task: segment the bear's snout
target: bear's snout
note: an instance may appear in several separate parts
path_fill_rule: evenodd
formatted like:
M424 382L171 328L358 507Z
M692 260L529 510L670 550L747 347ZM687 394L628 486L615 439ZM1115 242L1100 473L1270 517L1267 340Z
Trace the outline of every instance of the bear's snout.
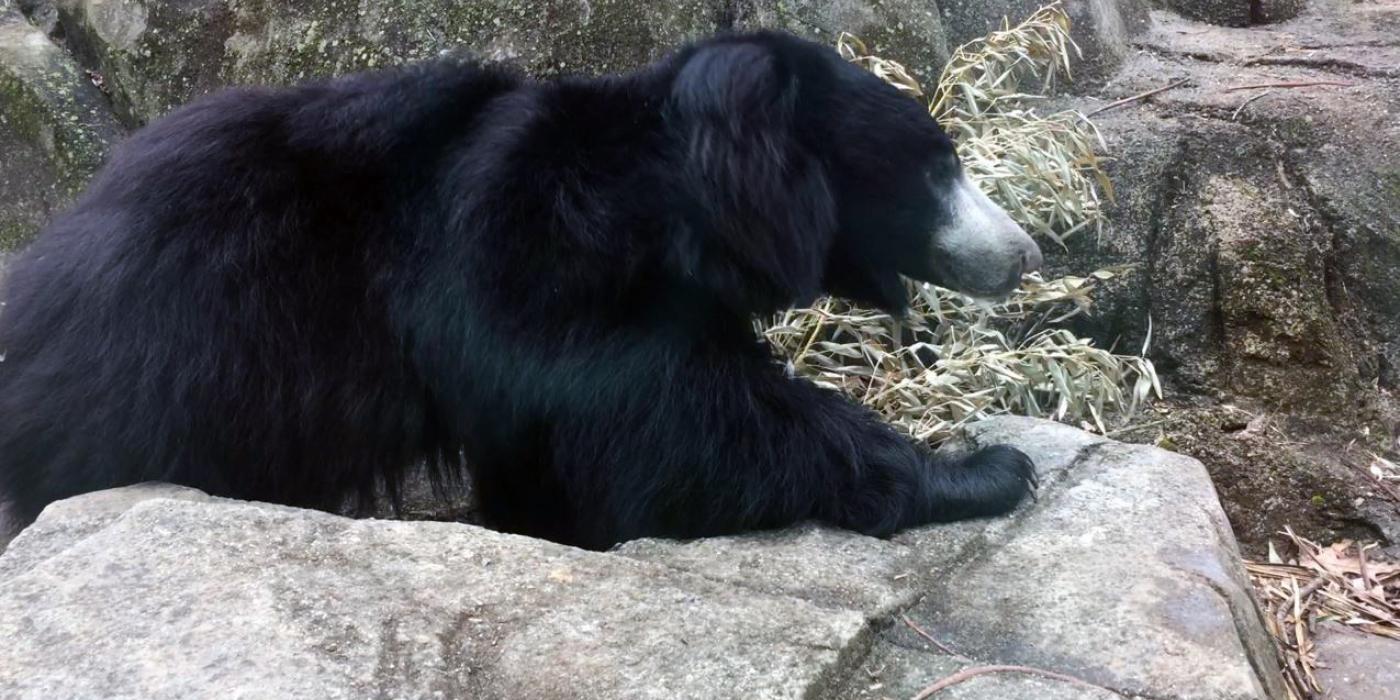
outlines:
M934 194L944 209L941 226L933 232L930 267L933 279L926 280L975 296L1002 298L1018 287L1023 274L1038 270L1043 265L1043 255L1035 241L1003 209L993 202L961 172Z

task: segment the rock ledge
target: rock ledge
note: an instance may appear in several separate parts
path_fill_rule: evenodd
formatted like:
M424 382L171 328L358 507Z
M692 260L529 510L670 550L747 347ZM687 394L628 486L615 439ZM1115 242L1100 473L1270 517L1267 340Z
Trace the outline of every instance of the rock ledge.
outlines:
M1072 675L1106 688L1100 693L1032 676L985 676L959 686L946 697L991 698L1127 697L1174 698L1262 698L1278 696L1277 673L1240 567L1232 536L1201 464L1158 449L1119 444L1052 423L1008 417L975 426L969 441L1014 443L1033 453L1045 483L1039 501L1008 518L925 528L883 541L818 527L692 542L638 541L608 553L592 553L461 524L354 520L324 513L214 498L190 489L152 483L54 503L0 558L0 695L9 698L375 697L574 698L902 698L971 663L1025 664ZM940 653L901 621L905 617L961 654Z

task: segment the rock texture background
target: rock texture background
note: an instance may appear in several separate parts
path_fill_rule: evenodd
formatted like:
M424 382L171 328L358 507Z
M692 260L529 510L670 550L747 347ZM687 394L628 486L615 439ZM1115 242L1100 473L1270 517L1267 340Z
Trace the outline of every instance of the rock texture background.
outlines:
M1008 417L979 425L968 437L975 445L1010 442L1033 453L1043 485L1038 502L1007 518L910 531L889 542L811 526L783 532L691 542L637 541L608 553L593 553L455 523L354 520L324 513L218 499L181 487L145 484L55 503L0 556L0 693L5 698L172 698L245 696L327 698L906 698L942 676L979 664L1024 664L1070 674L1103 688L1096 691L1039 676L988 676L960 686L956 698L1163 698L1258 699L1279 697L1278 675L1226 520L1200 463L1160 449L1116 443L1053 423ZM958 654L940 650L914 631L915 625Z
M1157 12L1150 30L1133 41L1138 50L1092 95L1067 100L1083 111L1183 79L1186 85L1095 117L1107 141L1118 198L1102 234L1073 240L1068 253L1048 258L1055 273L1117 263L1140 263L1140 274L1114 281L1100 297L1099 313L1078 328L1101 343L1136 349L1151 338L1151 357L1172 381L1174 402L1156 425L1121 437L1162 443L1198 456L1211 469L1238 534L1255 553L1286 524L1325 541L1347 537L1400 543L1400 505L1364 471L1372 453L1395 455L1400 427L1396 393L1400 386L1400 44L1400 4L1318 2L1294 21L1241 29L1208 25Z

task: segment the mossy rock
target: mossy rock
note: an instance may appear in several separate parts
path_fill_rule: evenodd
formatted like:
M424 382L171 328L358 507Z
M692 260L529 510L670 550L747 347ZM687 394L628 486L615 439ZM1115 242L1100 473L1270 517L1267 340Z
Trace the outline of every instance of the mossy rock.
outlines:
M0 2L0 250L11 250L24 242L78 191L104 160L111 145L124 133L103 96L81 69L39 30L27 22L11 2Z
M23 138L4 116L0 114L0 256L23 245L49 220L56 207L60 206L69 199L68 191L55 169L53 162L39 147Z
M722 17L717 4L707 0L594 0L587 2L509 0L463 3L450 0L290 0L217 0L195 3L172 0L59 0L59 12L72 49L86 62L99 67L113 88L116 105L131 122L145 122L192 98L228 84L286 84L305 79L390 66L464 50L488 59L510 62L535 75L618 72L655 60L677 44L715 32Z

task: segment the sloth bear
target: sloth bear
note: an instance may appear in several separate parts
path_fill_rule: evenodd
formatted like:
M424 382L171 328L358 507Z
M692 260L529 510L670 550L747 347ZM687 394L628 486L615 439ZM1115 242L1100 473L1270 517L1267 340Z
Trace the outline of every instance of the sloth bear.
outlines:
M470 475L488 526L594 549L643 536L686 538L773 528L810 518L879 537L914 525L1004 513L1032 490L1035 470L1023 453L1001 445L961 456L938 455L900 435L870 411L784 371L755 334L753 318L831 293L900 313L907 305L901 274L986 296L1005 295L1041 258L1034 241L963 177L953 144L921 105L825 47L785 34L768 32L710 38L630 75L534 81L500 68L449 60L282 89L240 88L198 100L141 130L121 147L71 210L56 219L10 266L0 323L0 494L12 531L57 498L148 480L168 481L235 498L333 510L358 494L395 493L406 470L425 461L441 480Z

